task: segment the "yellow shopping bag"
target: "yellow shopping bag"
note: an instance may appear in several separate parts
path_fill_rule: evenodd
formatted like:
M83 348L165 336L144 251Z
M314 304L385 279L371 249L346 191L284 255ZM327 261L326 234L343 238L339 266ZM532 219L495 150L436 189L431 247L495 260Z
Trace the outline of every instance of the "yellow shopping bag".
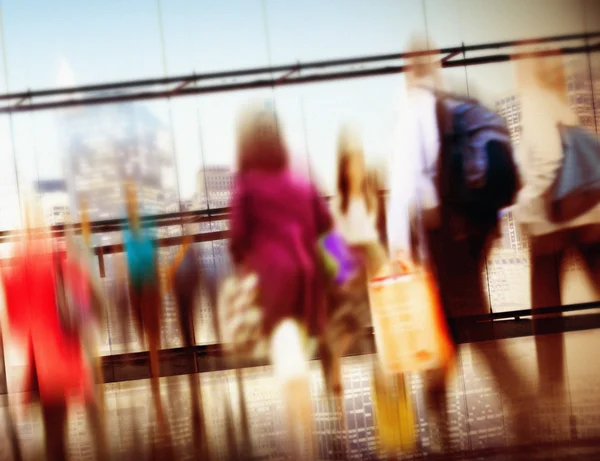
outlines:
M375 337L379 359L384 371L391 374L398 373L422 371L431 369L446 368L454 356L454 349L434 280L428 271L418 268L409 273L382 277L371 280L369 287L369 293Z
M415 418L411 398L407 391L404 376L400 374L387 375L376 368L373 381L374 409L380 452L386 456L394 455L400 452L405 453L414 450L416 445Z

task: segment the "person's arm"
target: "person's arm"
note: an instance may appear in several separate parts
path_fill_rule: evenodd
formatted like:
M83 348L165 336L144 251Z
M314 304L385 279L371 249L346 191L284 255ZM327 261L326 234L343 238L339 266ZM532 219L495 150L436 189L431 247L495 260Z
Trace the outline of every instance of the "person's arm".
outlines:
M2 336L2 331L6 331L8 327L8 316L6 306L7 308L7 301L6 297L4 281L7 276L7 270L0 270L0 339ZM1 359L4 360L4 357Z
M332 229L334 225L331 213L327 204L325 200L321 195L315 186L313 188L313 194L315 206L315 218L318 236L321 236L327 233Z
M518 215L524 216L528 215L532 216L538 214L539 199L546 192L553 182L561 167L562 153L562 143L557 124L559 120L548 106L541 96L534 96L524 98L522 109L522 129L520 146L516 150L516 160L522 180L522 186L517 203L514 208Z
M172 288L174 279L178 268L181 263L189 245L188 243L183 243L179 248L177 253L174 258L173 261L166 271L165 289L165 293Z
M231 208L230 231L230 243L229 241L230 253L234 264L238 265L242 263L246 255L249 236L249 230L247 203L247 198L245 189L242 181L238 179L235 184Z
M400 107L395 136L393 150L389 164L388 176L389 194L387 221L388 245L392 259L396 259L400 253L409 259L411 255L409 209L411 201L415 195L416 183L415 159L419 158L419 148L414 119L415 115L410 112L407 99L405 99Z
M86 272L89 280L91 300L91 305L92 311L98 325L104 324L108 310L108 303L101 279L99 275L92 267L88 267Z

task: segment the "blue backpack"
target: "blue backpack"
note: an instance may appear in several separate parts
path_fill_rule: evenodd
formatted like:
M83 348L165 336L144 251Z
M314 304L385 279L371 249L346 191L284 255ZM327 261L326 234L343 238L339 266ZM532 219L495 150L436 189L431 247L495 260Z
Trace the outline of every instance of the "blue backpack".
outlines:
M513 156L513 150L509 132L504 119L498 114L474 100L443 94L437 94L437 115L440 132L440 158L438 182L439 193L442 202L454 217L459 216L463 223L479 223L486 227L497 224L498 211L512 204L520 187L519 175Z

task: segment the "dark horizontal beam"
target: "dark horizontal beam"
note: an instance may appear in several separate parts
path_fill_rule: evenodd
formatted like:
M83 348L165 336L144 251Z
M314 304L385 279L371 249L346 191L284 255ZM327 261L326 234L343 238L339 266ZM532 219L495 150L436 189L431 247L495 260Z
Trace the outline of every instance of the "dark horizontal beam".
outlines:
M216 241L226 239L230 236L228 231L216 231L183 236L173 236L154 240L156 247L168 247L183 244L185 239L190 238L195 243ZM124 244L112 244L93 248L94 252L97 256L124 252Z
M269 67L263 67L177 76L165 78L145 79L130 81L87 85L64 88L33 90L0 95L0 100L5 100L53 96L68 94L117 90L139 87L186 83L207 80L233 78L272 73L291 72L329 67L344 66L410 58L422 56L485 50L565 41L582 40L600 37L600 31L591 33L561 35L510 41L504 41L475 45L464 45L424 51L385 54L341 59L316 61L305 63L298 63Z
M153 215L140 216L140 220L145 223L152 223L154 227L160 227L195 224L200 223L221 221L229 219L230 207L212 208L189 211L165 213ZM67 224L60 224L42 228L34 228L27 230L31 234L48 235L53 238L64 236L67 231L76 234L80 234L82 227L81 223ZM91 221L90 226L91 233L101 233L122 231L127 225L127 218L116 218L112 219ZM26 232L22 229L10 230L0 231L0 243L6 243L23 237ZM388 190L379 190L380 196L385 197ZM332 199L330 195L323 198L328 201Z
M600 43L595 44L575 47L567 47L550 50L546 50L538 51L534 53L530 52L504 54L500 54L489 56L484 56L469 58L458 60L448 60L443 63L442 67L447 68L496 63L507 62L534 57L538 58L556 56L596 52L600 50Z
M586 40L600 37L600 31L595 33L566 35L514 41L507 41L476 45L445 48L418 52L399 53L305 63L300 63L271 67L266 67L156 79L152 79L65 88L30 91L0 95L0 100L26 99L31 100L42 97L91 93L177 84L175 88L91 97L80 97L43 103L14 104L0 108L0 114L53 109L70 107L167 98L231 91L266 88L287 85L323 82L335 80L387 75L405 72L405 65L386 66L369 69L348 70L288 78L293 74L303 71L343 66L360 65L408 58L427 55L454 55L467 52L565 41ZM465 66L508 61L531 55L531 53L516 53L469 58L456 61L442 60L443 67ZM196 83L208 80L240 78L272 73L285 73L284 77L262 79L244 82L237 82L190 87L188 83ZM557 54L567 54L598 51L598 45L592 45L537 52L538 56Z
M152 222L156 227L193 224L203 222L212 222L227 219L230 211L229 207L221 207L223 208L192 210L194 211L176 212L142 216L140 220L144 223ZM127 223L127 218L114 218L116 219L99 220L90 222L91 233L113 232L119 231L126 227ZM65 234L66 229L75 233L81 233L81 222L67 225L63 224L50 226L49 228L36 228L28 230L30 233L49 234L53 237L59 237ZM0 243L14 239L20 238L24 233L23 229L15 230L0 231Z
M460 316L453 319L462 323L476 323L487 322L497 320L518 319L535 315L544 315L559 314L568 312L588 310L600 308L600 301L594 301L592 302L571 304L567 305L544 307L533 309L525 309L502 312L492 312L488 314Z

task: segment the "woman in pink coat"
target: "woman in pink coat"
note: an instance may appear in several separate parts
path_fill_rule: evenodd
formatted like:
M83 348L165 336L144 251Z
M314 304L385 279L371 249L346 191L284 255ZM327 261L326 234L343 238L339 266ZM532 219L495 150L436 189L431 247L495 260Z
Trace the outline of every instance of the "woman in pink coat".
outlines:
M298 320L312 336L320 334L325 325L326 317L324 282L319 275L317 247L319 237L331 228L332 221L325 202L311 183L292 174L288 167L288 153L280 132L276 114L265 104L257 107L251 107L242 113L239 121L237 146L238 164L232 210L230 250L235 264L256 272L259 277L260 304L264 313L263 331L267 336L283 319L290 318Z

